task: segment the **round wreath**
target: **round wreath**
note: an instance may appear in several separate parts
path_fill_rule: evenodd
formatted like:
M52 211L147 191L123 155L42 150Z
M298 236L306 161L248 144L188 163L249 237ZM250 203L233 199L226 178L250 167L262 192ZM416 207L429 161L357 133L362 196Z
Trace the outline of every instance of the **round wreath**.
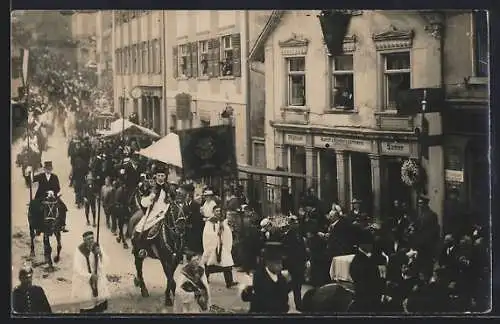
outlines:
M401 179L406 186L411 186L415 185L418 181L420 174L419 168L417 164L413 160L409 159L403 162L401 169Z

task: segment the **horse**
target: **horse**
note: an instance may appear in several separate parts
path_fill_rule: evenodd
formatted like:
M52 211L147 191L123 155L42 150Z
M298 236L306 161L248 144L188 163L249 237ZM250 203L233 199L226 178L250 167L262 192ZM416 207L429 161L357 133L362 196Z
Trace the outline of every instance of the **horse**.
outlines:
M44 254L45 260L49 266L49 270L53 270L53 263L58 263L60 260L60 253L62 249L61 236L61 230L62 230L60 205L58 200L53 193L49 192L46 198L41 201L32 200L29 205L28 214L28 218L31 244L30 249L30 256L35 257L34 244L34 238L39 234L43 233ZM52 261L52 248L50 242L50 238L53 234L56 238L57 244L57 254Z
M175 296L176 284L174 278L174 273L181 260L184 247L184 235L186 231L186 219L182 208L177 202L172 202L165 213L165 217L144 233L141 238L136 237L132 238L133 252L136 269L136 275L134 279L135 286L140 288L142 297L148 297L149 293L144 281L143 274L143 263L145 256L140 253L142 248L145 250L148 256L161 262L167 281L165 293L165 306L173 306L172 296ZM151 214L149 217L155 216Z

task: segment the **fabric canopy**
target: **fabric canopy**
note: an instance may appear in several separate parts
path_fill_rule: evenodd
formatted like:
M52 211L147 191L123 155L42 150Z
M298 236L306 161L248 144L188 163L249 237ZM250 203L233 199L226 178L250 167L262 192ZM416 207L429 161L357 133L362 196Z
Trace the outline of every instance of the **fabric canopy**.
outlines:
M146 135L148 135L154 138L159 138L160 136L155 132L149 129L133 123L128 120L124 120L120 118L110 124L110 130L103 134L103 135L108 136L112 136L120 134L123 132L131 129L136 130Z
M160 161L164 163L172 165L178 167L183 168L182 160L179 137L176 133L170 133L155 143L146 148L139 151L138 154L139 154L148 158Z

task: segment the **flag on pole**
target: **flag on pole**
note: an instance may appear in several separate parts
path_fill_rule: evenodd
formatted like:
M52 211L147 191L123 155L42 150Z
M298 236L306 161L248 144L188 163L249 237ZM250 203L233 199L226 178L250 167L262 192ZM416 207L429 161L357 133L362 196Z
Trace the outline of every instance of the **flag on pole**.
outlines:
M29 59L29 50L27 49L22 49L22 57L23 55L22 62L22 74L24 85L28 84L28 77Z

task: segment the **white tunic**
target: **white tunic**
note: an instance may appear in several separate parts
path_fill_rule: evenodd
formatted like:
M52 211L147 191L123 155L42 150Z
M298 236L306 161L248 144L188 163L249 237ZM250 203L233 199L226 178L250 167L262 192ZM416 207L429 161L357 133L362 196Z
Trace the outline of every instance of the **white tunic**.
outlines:
M201 212L202 214L205 218L209 218L213 217L213 210L216 205L216 202L213 200L207 200L203 205L201 208Z
M144 217L142 217L136 226L136 231L139 232L145 231L164 218L169 206L165 201L166 193L162 188L156 202L153 205L153 197L151 196L143 197L141 200L141 206L148 208L146 212Z
M233 243L233 239L231 230L226 219L222 223L222 229L221 239L222 243L221 262L219 263L216 256L216 250L220 244L218 234L220 222L214 223L207 221L205 224L203 235L203 250L202 263L203 263L209 266L213 265L217 266L226 267L233 266L234 263L231 252Z
M98 264L98 279L97 283L98 289L98 296L93 298L91 286L89 282L91 275L88 271L87 263L85 258L77 246L74 253L72 285L72 301L76 303L80 303L80 308L88 308L93 307L103 301L110 297L109 289L106 274L106 266L110 262L101 246L102 259ZM89 258L90 268L93 272L95 268L95 258L93 253L90 253Z

